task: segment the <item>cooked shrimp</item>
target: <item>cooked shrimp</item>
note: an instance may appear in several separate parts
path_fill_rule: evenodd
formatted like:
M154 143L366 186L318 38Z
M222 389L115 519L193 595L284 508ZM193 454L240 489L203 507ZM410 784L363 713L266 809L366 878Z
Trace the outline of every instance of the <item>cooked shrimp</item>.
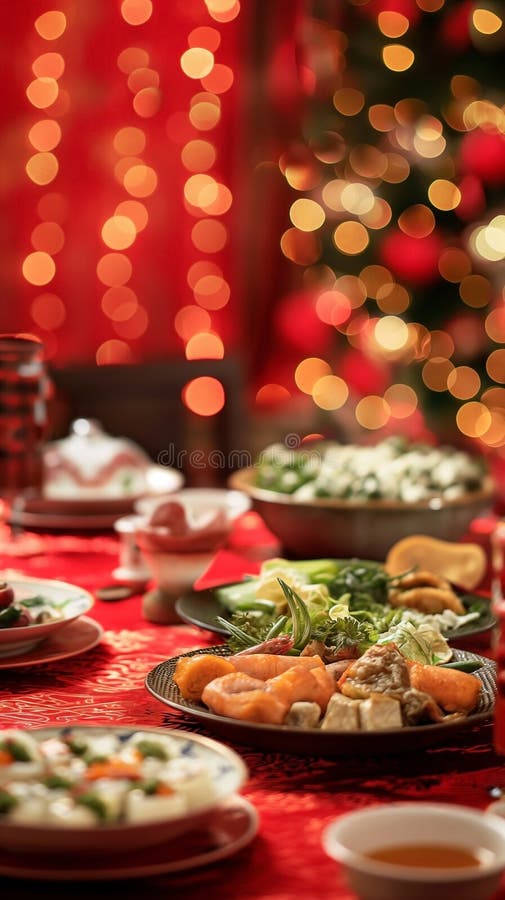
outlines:
M201 654L190 657L183 657L178 660L173 676L173 680L177 685L183 697L188 700L197 701L201 700L204 687L215 678L235 671L235 666L229 659L213 654Z
M474 675L454 669L444 669L436 666L414 663L410 667L410 681L412 687L428 694L445 710L449 712L469 712L475 708L482 686L480 679Z
M324 663L320 657L295 657L281 656L259 653L261 654L241 655L235 655L229 658L237 671L246 673L254 677L260 678L266 681L295 666L300 666L306 669L320 668L324 668Z
M457 614L461 615L465 613L465 609L459 597L450 590L433 587L417 587L394 594L388 599L391 605L397 607L403 606L417 609L426 613L436 613L441 612L445 609L449 609Z
M202 695L202 701L216 714L236 719L269 724L282 724L289 708L289 704L272 692L267 692L265 682L245 673L233 672L221 677L216 678L205 686Z
M282 655L291 650L294 645L294 640L291 634L286 634L272 638L254 646L247 648L234 655L239 656L253 655L262 653L267 654Z
M266 691L273 694L288 703L289 708L294 702L302 701L315 702L320 706L321 710L325 710L331 695L334 691L334 682L330 675L323 669L316 668L311 670L299 666L295 666L266 682Z

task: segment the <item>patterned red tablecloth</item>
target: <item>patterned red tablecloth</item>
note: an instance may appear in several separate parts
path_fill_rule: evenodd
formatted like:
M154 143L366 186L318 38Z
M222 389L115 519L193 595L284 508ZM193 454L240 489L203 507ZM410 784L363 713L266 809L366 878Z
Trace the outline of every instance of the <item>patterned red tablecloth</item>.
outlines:
M250 845L231 858L199 870L138 881L84 884L49 883L42 888L53 898L94 896L125 900L142 895L147 898L184 897L188 900L203 896L231 900L239 898L354 900L355 895L347 888L338 865L326 856L321 845L321 832L330 821L345 812L371 804L403 800L443 801L483 808L490 802L489 787L505 784L505 763L493 753L491 724L485 724L441 747L410 754L375 758L357 759L326 760L263 752L235 745L249 766L250 778L242 793L257 807L261 822L258 835ZM157 702L144 688L145 675L159 662L194 648L215 645L217 636L188 625L164 626L148 623L142 616L140 594L115 603L97 600L91 614L106 630L100 644L83 654L46 665L0 671L0 727L26 727L73 723L180 727L207 734L194 720ZM118 545L114 536L47 535L19 544L26 554L13 555L8 545L0 544L0 567L37 577L67 580L92 591L111 581L111 570L117 565ZM245 572L255 572L260 556L276 553L260 523L249 513L246 527L236 533L229 548L219 554L202 584L235 579ZM41 887L27 881L0 879L3 898L22 900L40 895ZM476 639L468 649L491 654L488 635ZM505 881L498 898L505 900Z

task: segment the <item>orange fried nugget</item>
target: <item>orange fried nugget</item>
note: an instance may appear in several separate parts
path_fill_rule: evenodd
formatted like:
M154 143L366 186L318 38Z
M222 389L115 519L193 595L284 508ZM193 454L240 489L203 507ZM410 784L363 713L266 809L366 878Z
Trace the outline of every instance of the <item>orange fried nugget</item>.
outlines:
M183 657L178 660L173 676L173 680L179 688L184 699L198 701L202 700L202 691L209 682L218 677L235 671L235 665L227 658L212 654L200 654L190 657Z

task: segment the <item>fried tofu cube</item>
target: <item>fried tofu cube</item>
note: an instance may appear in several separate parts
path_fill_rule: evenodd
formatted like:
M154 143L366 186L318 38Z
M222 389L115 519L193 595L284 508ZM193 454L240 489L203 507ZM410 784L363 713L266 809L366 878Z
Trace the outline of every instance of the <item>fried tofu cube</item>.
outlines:
M321 708L316 702L298 701L291 705L283 724L290 726L306 728L316 728L321 717Z
M359 714L361 729L367 731L385 730L402 727L403 724L402 719L400 702L394 698L383 694L374 693L368 699L360 701Z
M349 698L339 693L334 693L331 697L323 720L321 724L321 730L336 731L360 731L360 726L359 711L360 701Z

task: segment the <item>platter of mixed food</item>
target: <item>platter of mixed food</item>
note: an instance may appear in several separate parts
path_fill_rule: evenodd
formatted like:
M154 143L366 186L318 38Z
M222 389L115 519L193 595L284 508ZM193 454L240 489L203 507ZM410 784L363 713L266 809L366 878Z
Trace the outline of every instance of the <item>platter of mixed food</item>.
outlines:
M227 644L168 660L148 673L146 688L162 702L195 715L210 728L233 739L267 749L334 756L351 753L392 752L444 742L452 731L465 729L492 715L496 687L494 663L489 659L449 646L449 638L492 626L494 620L486 599L468 596L466 605L452 583L436 572L417 568L393 575L385 566L363 560L319 560L289 561L275 558L262 564L260 575L214 590L219 603L229 612L216 618L227 637Z
M87 853L102 855L149 847L179 835L207 821L224 802L235 796L247 778L247 770L242 760L234 751L215 741L176 730L145 728L74 725L31 730L7 729L0 731L0 842L4 850L27 853L72 854L79 857Z
M237 650L259 643L271 633L289 626L287 622L279 626L279 618L287 612L287 602L278 581L280 577L295 589L307 606L311 623L311 638L331 633L340 642L350 643L352 639L349 629L353 629L359 642L372 643L375 638L403 639L416 628L429 635L433 631L440 631L447 641L451 642L489 630L495 625L495 619L487 598L456 587L445 577L423 567L392 575L385 564L355 559L342 560L328 559L293 561L272 558L262 564L259 574L245 577L241 582L186 593L176 603L177 612L184 621L224 636L235 636ZM463 545L454 545L452 552L467 552ZM241 639L237 627L246 633Z
M89 592L77 586L65 582L45 579L40 579L8 574L8 581L0 574L0 659L28 652L57 631L66 627L91 609L94 603L94 598Z
M468 729L492 716L496 689L495 664L490 660L464 650L452 650L451 663L436 666L416 663L404 657L394 643L373 646L357 659L325 664L320 656L295 657L273 654L232 654L226 645L191 652L161 663L148 673L146 683L147 690L165 705L189 714L210 730L232 741L265 750L335 758L346 755L370 755L398 753L442 744L455 733Z

